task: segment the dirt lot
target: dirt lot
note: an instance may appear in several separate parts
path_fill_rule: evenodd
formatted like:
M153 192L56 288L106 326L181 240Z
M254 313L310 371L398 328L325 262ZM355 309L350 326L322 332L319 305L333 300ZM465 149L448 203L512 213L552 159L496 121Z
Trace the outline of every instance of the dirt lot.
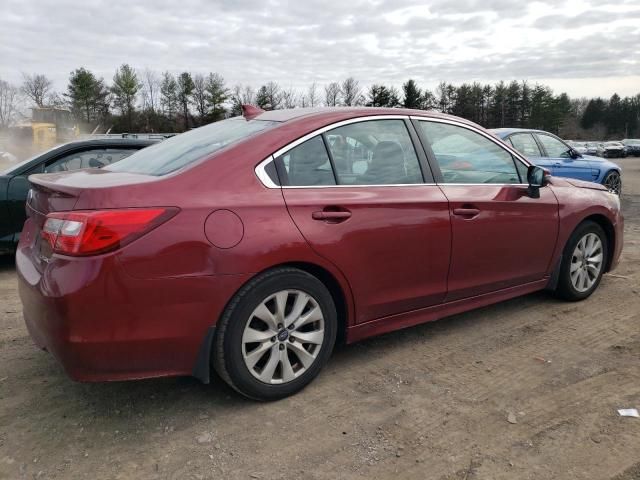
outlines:
M188 378L104 384L82 384L71 382L48 354L34 348L23 326L13 263L9 260L0 265L0 478L226 479L357 478L466 479L640 479L640 419L618 417L615 409L640 405L640 158L624 160L626 231L624 255L615 276L607 276L598 292L582 303L562 303L540 293L346 347L337 350L324 373L300 395L276 403L259 404L243 400L218 380L208 387Z

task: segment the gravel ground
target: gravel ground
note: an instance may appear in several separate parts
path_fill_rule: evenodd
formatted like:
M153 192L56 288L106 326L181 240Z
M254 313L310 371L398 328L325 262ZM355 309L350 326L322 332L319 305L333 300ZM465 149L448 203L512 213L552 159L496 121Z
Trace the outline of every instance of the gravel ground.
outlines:
M4 259L0 266L0 479L81 479L88 478L133 479L365 479L606 479L629 480L640 478L640 419L618 417L615 409L640 405L640 158L623 160L625 188L624 205L626 220L625 247L620 266L588 301L566 304L539 293L338 349L323 374L300 395L274 403L262 404L245 401L218 380L208 387L188 378L82 385L68 379L50 355L34 347L23 325L12 259Z

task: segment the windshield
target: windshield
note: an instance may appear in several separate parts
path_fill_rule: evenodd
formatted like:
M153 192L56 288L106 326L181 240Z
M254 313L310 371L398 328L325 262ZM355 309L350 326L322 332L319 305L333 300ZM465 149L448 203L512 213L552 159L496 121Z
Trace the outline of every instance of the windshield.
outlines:
M206 157L232 143L245 139L275 125L280 122L254 120L248 121L241 117L236 117L207 125L173 137L158 144L139 151L121 161L108 166L105 170L135 173L160 176L173 172L196 161Z

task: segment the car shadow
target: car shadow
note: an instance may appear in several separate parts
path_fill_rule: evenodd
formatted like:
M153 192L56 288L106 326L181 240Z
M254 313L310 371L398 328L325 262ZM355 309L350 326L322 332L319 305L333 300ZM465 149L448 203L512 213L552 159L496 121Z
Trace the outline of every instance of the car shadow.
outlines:
M6 254L4 255L0 255L0 273L2 272L6 272L15 271L15 259L14 255L10 254Z

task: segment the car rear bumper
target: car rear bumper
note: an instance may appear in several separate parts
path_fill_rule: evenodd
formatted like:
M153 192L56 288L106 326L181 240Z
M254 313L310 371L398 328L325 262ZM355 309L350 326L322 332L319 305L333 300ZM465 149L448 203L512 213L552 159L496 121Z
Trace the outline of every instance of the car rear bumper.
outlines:
M31 247L20 242L16 255L16 264L25 323L33 340L39 347L47 350L59 361L69 376L77 381L107 381L178 375L191 375L194 371L202 344L210 329L217 321L229 296L244 282L244 276L235 275L145 279L133 278L126 273L115 254L83 258L74 258L53 256L40 272L31 259Z

